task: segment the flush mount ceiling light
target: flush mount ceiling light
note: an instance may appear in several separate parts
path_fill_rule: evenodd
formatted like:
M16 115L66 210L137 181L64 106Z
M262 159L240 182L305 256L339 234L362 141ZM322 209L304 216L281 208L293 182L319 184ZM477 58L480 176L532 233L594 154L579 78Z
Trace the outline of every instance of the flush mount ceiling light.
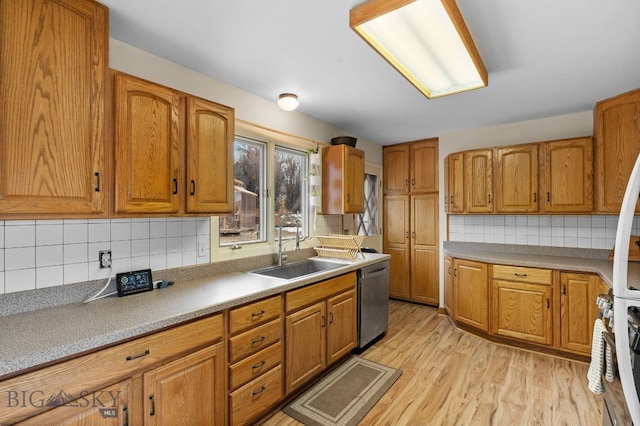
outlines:
M290 93L284 93L280 94L277 103L280 108L285 111L292 111L297 108L299 104L297 95Z
M417 88L429 98L433 98L488 86L488 75L481 58L459 10L454 0L370 0L354 7L350 12L350 27Z

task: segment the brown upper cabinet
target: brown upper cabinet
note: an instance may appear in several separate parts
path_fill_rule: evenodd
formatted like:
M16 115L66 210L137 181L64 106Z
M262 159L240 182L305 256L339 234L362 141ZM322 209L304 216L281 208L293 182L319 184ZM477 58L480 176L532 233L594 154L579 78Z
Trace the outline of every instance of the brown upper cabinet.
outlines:
M389 146L383 148L383 156L384 182L383 187L384 193L427 193L438 192L438 174L437 167L432 166L438 162L438 140L434 138Z
M322 201L322 214L362 213L364 209L364 151L345 145L334 145L323 148L322 155L322 174L323 178Z
M102 217L107 215L109 157L107 153L105 110L105 91L108 75L108 9L100 4L86 0L0 1L0 124L0 218Z
M513 146L496 148L496 186L498 190L496 194L496 213L534 213L539 211L538 188L538 144L526 144Z
M640 126L638 116L640 109L640 88L597 103L594 110L594 129L596 152L596 170L597 174L596 195L596 213L619 213L628 181L636 159L640 151ZM640 213L640 200L636 205L636 213Z
M558 212L567 213L589 213L593 211L593 142L591 137L584 137L565 140L550 141L540 145L541 161L541 185L542 211L552 213Z
M466 202L466 211L473 213L491 213L494 211L493 192L493 149L483 149L464 152L464 183Z
M464 179L465 175L464 168L464 153L461 152L449 154L445 159L445 195L444 199L445 207L445 212L452 213L460 213L464 212L465 205L464 201Z
M223 213L232 211L233 188L232 184L234 109L180 93L170 88L121 73L115 73L115 200L114 209L116 214L146 214Z

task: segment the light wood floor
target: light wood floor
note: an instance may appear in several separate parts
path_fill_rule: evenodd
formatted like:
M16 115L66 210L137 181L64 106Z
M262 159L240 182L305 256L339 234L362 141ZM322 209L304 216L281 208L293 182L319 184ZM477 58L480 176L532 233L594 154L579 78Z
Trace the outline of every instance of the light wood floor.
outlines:
M498 345L455 328L447 316L437 314L438 309L409 303L392 301L390 307L390 325L386 336L361 355L370 360L401 369L403 374L363 420L360 425L565 425L593 426L602 424L602 397L591 393L587 387L588 364L575 362ZM282 412L278 412L263 424L272 426L301 425Z

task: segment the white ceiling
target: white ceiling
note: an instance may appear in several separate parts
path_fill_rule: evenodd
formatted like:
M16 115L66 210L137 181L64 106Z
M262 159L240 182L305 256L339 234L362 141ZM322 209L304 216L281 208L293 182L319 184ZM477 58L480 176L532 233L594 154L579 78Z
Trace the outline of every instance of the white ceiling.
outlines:
M382 145L436 136L454 131L590 110L596 101L640 86L640 0L457 0L458 4L489 73L489 87L433 100L427 99L383 60L349 28L349 10L361 0L99 0L110 8L110 33L111 37L273 101L283 92L295 92L301 102L298 111Z

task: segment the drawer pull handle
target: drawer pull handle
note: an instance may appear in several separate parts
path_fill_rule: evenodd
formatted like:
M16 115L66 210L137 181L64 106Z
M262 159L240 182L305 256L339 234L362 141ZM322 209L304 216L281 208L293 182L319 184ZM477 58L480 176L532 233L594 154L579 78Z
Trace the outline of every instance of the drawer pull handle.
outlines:
M252 366L252 370L254 370L258 369L262 367L267 363L265 362L267 361L263 360L261 362L257 364Z
M257 345L263 343L266 338L266 336L260 336L260 337L252 339L251 344L252 342L252 346Z
M517 277L527 277L527 274L514 273L516 274L513 274Z
M252 318L259 317L263 316L265 313L265 312L266 311L262 310L258 312L256 312L251 314Z
M143 353L136 355L131 356L127 356L126 359L128 361L134 360L140 358L141 358L150 354L150 350L148 349L143 352Z
M155 404L154 395L150 395L149 398L151 402L151 407L150 416L154 416L155 414Z
M252 391L252 396L256 396L260 394L266 390L266 387L263 385L257 390Z

